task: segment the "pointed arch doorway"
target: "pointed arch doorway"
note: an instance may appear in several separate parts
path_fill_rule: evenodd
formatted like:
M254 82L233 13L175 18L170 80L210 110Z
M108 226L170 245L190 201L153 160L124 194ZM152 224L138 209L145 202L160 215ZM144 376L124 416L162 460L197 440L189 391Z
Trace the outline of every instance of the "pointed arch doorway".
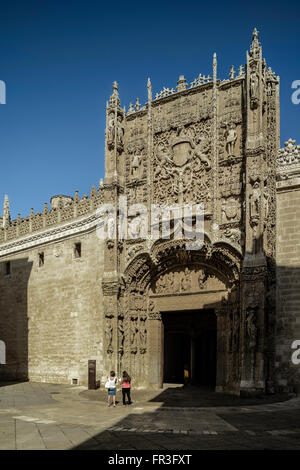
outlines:
M182 381L182 367L187 360L194 383L215 386L216 391L231 391L238 394L239 380L239 327L240 323L239 291L240 261L227 247L214 246L207 242L201 250L192 252L188 251L177 242L165 242L155 245L149 253L144 252L137 256L129 266L126 272L124 296L124 323L130 334L125 339L124 353L121 357L122 361L129 368L141 387L162 387L165 381Z

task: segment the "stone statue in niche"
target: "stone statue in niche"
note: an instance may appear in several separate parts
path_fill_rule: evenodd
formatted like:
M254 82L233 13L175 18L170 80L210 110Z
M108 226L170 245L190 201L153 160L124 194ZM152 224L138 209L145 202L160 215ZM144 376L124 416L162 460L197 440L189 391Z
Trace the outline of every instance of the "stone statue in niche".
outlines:
M119 319L118 326L118 339L119 351L121 354L124 350L124 330L123 319Z
M252 109L258 108L259 100L258 92L259 88L259 79L257 71L257 67L254 63L251 68L250 77L250 104Z
M141 319L140 324L140 332L139 330L140 338L140 351L142 354L146 352L147 338L147 332L146 323L146 319Z
M138 331L137 324L137 317L131 317L130 334L131 351L132 353L136 353L137 351L137 335Z
M106 323L105 332L106 342L107 348L106 348L108 353L113 353L113 348L112 344L113 338L113 333L112 318L110 317L106 317Z
M122 124L122 116L118 115L117 120L117 140L118 146L123 146L124 131L124 127Z
M132 159L131 168L131 172L132 180L137 180L141 178L141 170L142 164L141 166L142 160L142 159L141 155L134 155Z
M181 281L181 287L182 291L187 291L191 289L191 284L190 273L188 269L189 268L186 268Z
M256 309L253 307L249 307L246 311L246 330L248 338L249 343L249 347L255 347L256 341L257 332L256 323Z
M252 195L251 193L250 200L250 215L251 219L258 219L260 214L260 209L261 193L260 186L258 181L256 181L253 186Z
M114 143L115 137L115 115L114 113L110 113L108 117L108 144L110 145Z
M234 149L237 138L236 125L233 123L231 123L226 131L225 135L226 139L226 150L228 154L228 157L234 156Z

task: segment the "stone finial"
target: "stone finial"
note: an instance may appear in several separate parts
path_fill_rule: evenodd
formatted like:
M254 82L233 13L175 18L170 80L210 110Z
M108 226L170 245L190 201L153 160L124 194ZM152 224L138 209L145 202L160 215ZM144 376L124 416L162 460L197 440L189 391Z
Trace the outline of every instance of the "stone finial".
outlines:
M253 31L252 37L252 41L250 49L250 56L253 58L259 58L260 54L261 47L260 43L258 39L258 35L259 33L256 27L255 27Z
M30 213L30 218L33 218L34 216L34 210L35 209L31 208Z
M109 105L112 106L120 106L120 101L118 93L118 84L115 80L113 83L113 93L110 98Z
M9 224L11 220L10 215L10 206L8 196L6 193L4 200L3 213L3 217L2 221L3 227L7 227Z
M253 31L252 38L253 42L254 40L258 40L259 31L258 31L256 27L255 26Z
M147 82L148 98L148 102L152 101L152 87L150 78L148 78Z
M129 107L128 114L130 114L134 112L134 108L132 103L130 101Z
M47 202L44 203L43 213L45 216L48 212L48 207Z
M177 83L177 87L176 88L178 92L182 91L186 89L188 85L184 76L185 75L181 75L180 74L179 79Z
M240 65L239 68L239 72L238 77L242 77L244 74L244 69L243 65Z
M233 80L235 76L234 64L233 66L232 64L229 75L231 81L232 80Z
M96 189L94 185L92 185L90 193L90 198L94 197L96 194Z
M137 112L140 108L140 104L138 96L136 99L135 109Z
M75 201L77 204L80 200L79 195L79 191L77 190L75 190L74 202Z

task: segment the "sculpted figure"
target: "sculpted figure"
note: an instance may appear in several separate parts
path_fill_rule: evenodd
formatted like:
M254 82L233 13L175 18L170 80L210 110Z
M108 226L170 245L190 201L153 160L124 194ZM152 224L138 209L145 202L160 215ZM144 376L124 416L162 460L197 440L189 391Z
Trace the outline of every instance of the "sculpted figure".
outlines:
M123 351L124 343L124 332L123 321L121 320L119 320L118 325L118 332L119 350L122 351Z
M249 344L251 347L255 346L256 341L257 329L255 324L256 318L255 312L255 308L251 307L247 309L246 316L246 328L247 334L249 338Z
M257 217L259 216L260 204L261 195L260 186L258 181L256 181L253 186L253 189L252 194L250 200L250 213L251 217Z
M199 287L201 290L204 289L206 279L206 275L204 271L205 270L200 270L198 277L198 283Z
M109 115L108 124L108 144L113 144L115 139L115 117L114 113L112 113Z
M181 281L181 287L183 291L187 291L191 289L191 285L190 274L188 268L186 268Z
M119 115L117 119L117 141L118 145L123 145L124 129L124 128L122 124L122 117Z
M256 66L255 66L253 67L252 67L250 75L250 93L251 105L252 109L256 107L258 107L257 106L259 99L258 92L259 82L259 78L256 70Z
M172 270L168 275L168 290L170 293L174 292L174 273Z
M165 290L166 286L166 278L163 274L157 281L156 284L157 292L161 293L162 292Z
M112 347L113 335L113 331L112 320L111 318L107 318L106 325L105 334L106 338L107 350L108 352L112 352L113 351Z
M136 335L138 331L137 328L136 319L131 318L130 335L130 340L132 349L135 349L136 347Z
M204 137L201 137L197 139L196 143L196 147L194 151L194 155L202 162L205 164L207 169L211 169L211 164L209 159L207 155L206 155L209 149L209 144L208 140Z
M145 322L144 320L141 324L140 333L140 345L142 350L145 351L145 349L147 342L147 331Z
M140 170L141 160L141 156L137 155L135 155L133 156L132 165L132 178L135 180L139 179L140 175L139 176Z
M226 140L226 150L228 154L228 156L233 156L234 154L234 149L237 138L236 126L232 123L229 127L225 134Z

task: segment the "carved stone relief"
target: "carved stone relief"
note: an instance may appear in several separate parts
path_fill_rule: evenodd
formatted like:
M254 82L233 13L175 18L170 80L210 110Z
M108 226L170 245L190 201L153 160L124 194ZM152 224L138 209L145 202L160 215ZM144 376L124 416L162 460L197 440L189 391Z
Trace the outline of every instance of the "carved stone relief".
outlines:
M165 295L196 292L204 290L216 289L222 290L226 288L224 283L219 279L216 278L214 274L210 272L205 268L196 265L194 268L187 268L183 271L179 269L167 272L160 275L152 286L151 291L154 294L160 294Z
M210 147L211 143L210 134L210 121L189 126L188 128L178 127L176 132L172 131L162 134L156 135L154 143L154 167L153 171L154 191L154 202L160 203L164 202L181 204L185 202L203 202L209 212L212 197L211 180L211 172Z

